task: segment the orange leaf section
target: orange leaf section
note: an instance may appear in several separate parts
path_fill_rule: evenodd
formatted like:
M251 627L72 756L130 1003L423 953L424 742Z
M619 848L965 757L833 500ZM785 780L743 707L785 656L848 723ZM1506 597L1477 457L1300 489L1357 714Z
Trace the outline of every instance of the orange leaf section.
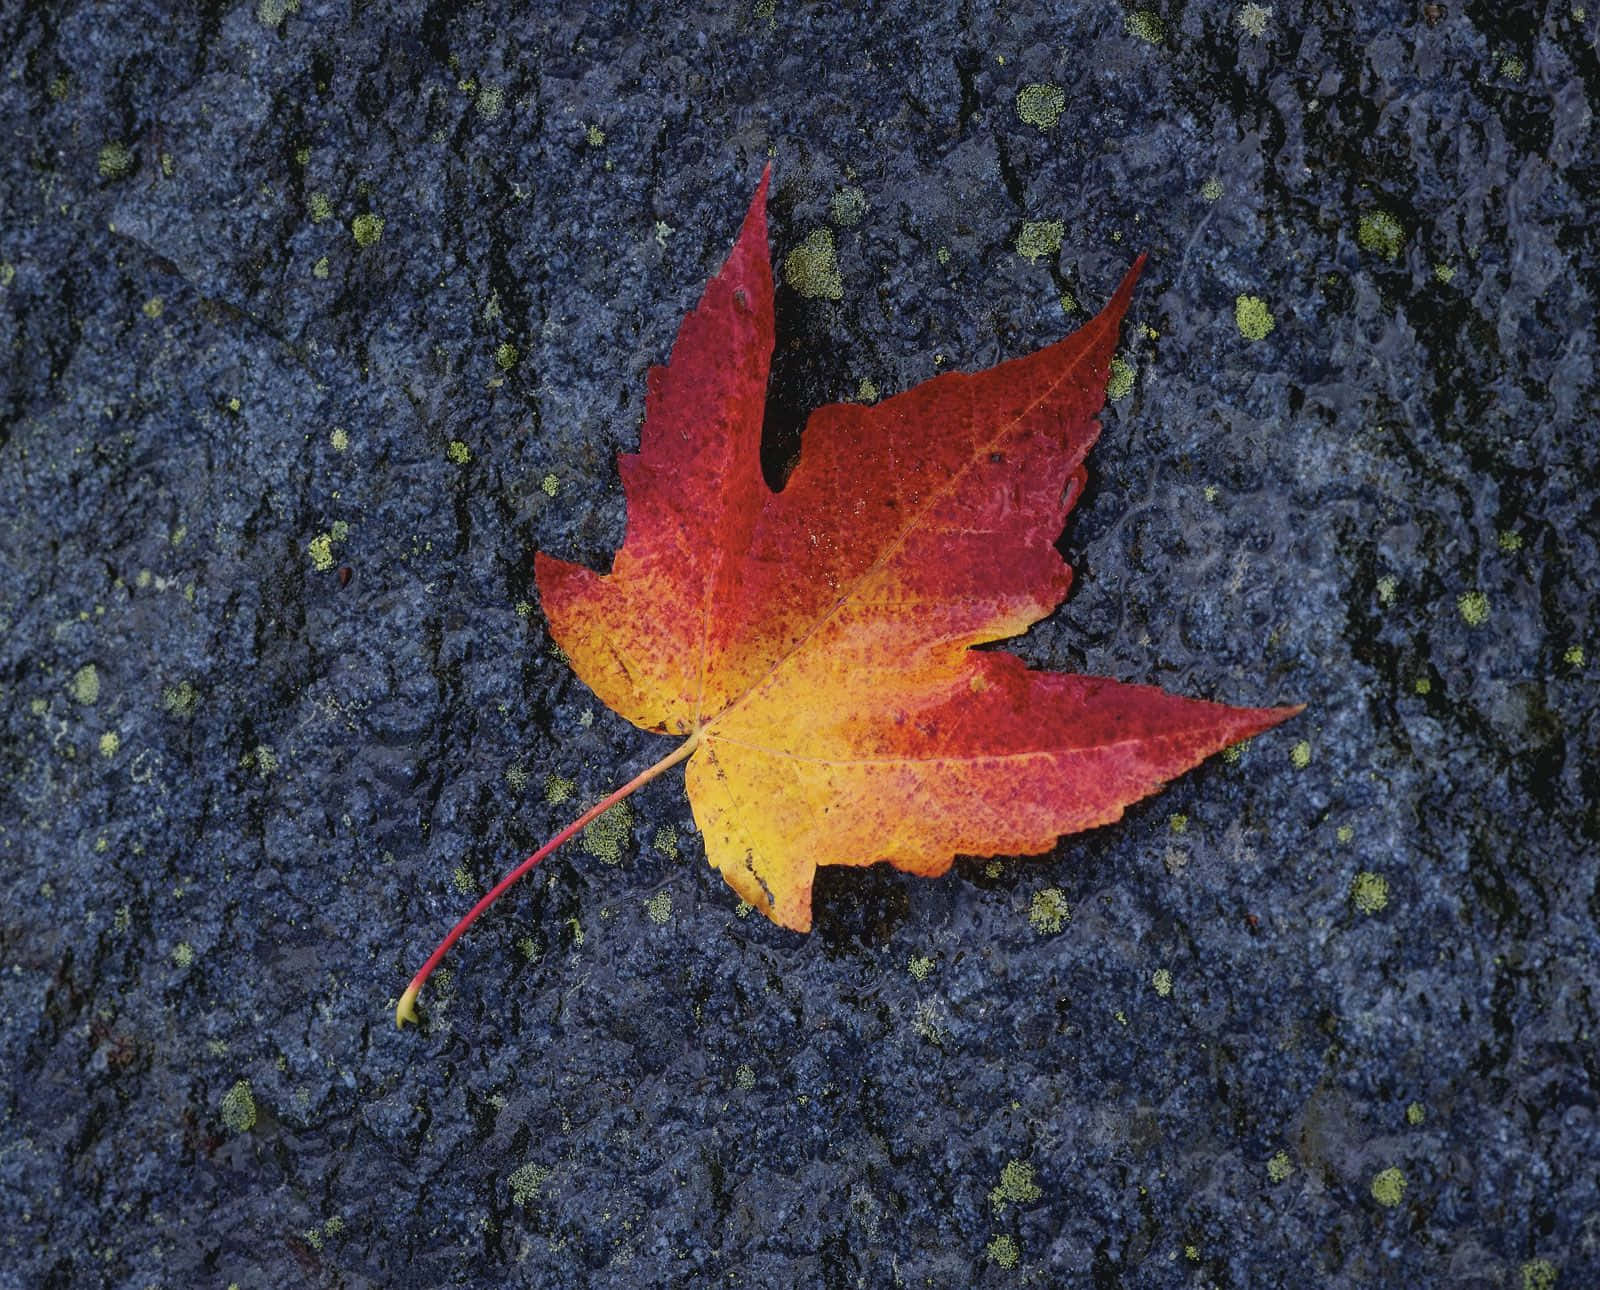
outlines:
M876 406L827 405L809 418L800 459L783 491L773 494L760 475L759 447L773 334L773 288L766 242L764 175L730 259L682 325L668 367L652 369L640 452L620 459L630 515L624 544L607 576L539 553L536 574L552 632L581 678L612 708L642 728L693 736L686 788L709 860L741 896L781 925L808 931L816 866L886 862L919 875L942 874L958 854L1040 854L1062 835L1116 820L1128 805L1221 748L1275 725L1299 709L1236 709L1099 678L1032 671L1013 655L969 647L1015 635L1056 609L1072 577L1053 545L1081 489L1119 327L1142 263L1136 263L1101 314L1061 342L975 374L946 373Z

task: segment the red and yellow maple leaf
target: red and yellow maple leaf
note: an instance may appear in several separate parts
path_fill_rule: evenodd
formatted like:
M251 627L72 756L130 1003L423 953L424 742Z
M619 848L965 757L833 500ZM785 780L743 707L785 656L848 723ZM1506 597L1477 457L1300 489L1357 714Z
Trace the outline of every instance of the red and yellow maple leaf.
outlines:
M447 937L401 999L399 1019L409 1019L420 984L459 933L517 877L609 805L670 766L687 760L687 792L709 861L741 897L780 925L809 930L813 878L818 866L887 863L925 877L944 873L957 855L1047 852L1060 836L1117 820L1126 806L1220 749L1283 721L1298 708L1232 708L1102 678L1031 670L1015 655L971 648L1015 635L1052 612L1066 596L1072 573L1053 546L1082 488L1119 327L1142 260L1096 317L1063 341L981 372L944 374L874 406L828 405L811 414L792 476L776 494L764 482L758 455L775 327L762 178L730 258L681 326L668 366L652 369L639 452L619 459L628 507L626 537L607 575L538 552L535 573L551 632L580 678L612 709L644 730L685 737L676 750L595 807L510 874Z

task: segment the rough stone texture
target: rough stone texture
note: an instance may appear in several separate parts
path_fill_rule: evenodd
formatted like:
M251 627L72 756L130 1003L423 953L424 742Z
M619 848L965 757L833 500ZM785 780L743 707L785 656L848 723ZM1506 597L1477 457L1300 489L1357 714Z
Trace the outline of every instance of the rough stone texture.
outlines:
M64 2L0 8L0 994L0 1286L874 1286L1591 1286L1600 1281L1600 859L1595 336L1597 11L1550 5L1072 3L674 6L261 2L145 6ZM937 883L876 869L826 875L809 939L747 917L702 861L676 775L641 793L619 865L570 847L459 946L417 1032L395 1033L390 1009L421 956L485 884L662 747L595 704L550 650L529 578L535 546L604 566L625 518L613 457L635 443L645 372L726 250L764 159L772 156L775 262L829 228L843 298L781 290L770 434L777 473L812 405L1022 353L1083 319L1139 249L1152 256L1124 338L1131 390L1109 409L1091 489L1063 540L1081 575L1072 600L1023 645L1030 658L1242 703L1305 701L1304 717L1044 860L969 861ZM1024 122L1016 98L1030 84L1060 87L1056 125ZM1024 227L1062 222L1059 252L1019 254ZM1265 303L1273 329L1247 340L1239 296ZM547 802L547 774L576 781L570 801Z

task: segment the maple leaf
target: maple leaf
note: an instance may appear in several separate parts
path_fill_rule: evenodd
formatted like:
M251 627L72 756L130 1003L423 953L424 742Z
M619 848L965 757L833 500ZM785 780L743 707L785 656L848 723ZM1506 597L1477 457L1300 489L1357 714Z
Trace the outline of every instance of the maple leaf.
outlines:
M625 539L607 575L537 552L536 578L551 633L580 678L612 709L642 729L686 737L674 751L595 806L508 875L448 935L402 997L396 1019L413 1021L416 992L453 940L518 877L613 803L680 761L708 860L743 899L783 927L808 931L816 868L886 862L920 876L943 874L958 854L1042 854L1063 835L1112 822L1132 803L1218 750L1279 723L1299 708L1234 708L1092 676L1032 671L1015 655L972 647L1014 636L1053 611L1067 595L1072 573L1053 546L1083 486L1118 330L1143 261L1140 257L1099 315L1062 341L980 372L943 374L874 406L828 405L809 417L798 462L780 492L765 485L759 451L775 326L763 176L730 257L681 326L668 365L651 369L639 452L619 458L628 509Z

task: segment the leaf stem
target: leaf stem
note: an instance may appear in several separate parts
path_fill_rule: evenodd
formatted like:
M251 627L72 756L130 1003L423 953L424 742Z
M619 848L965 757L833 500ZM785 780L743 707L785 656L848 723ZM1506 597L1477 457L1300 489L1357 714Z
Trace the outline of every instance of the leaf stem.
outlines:
M698 729L680 746L591 807L508 873L464 915L436 947L401 996L396 1011L396 1028L402 1028L407 1021L418 1023L415 1004L421 988L451 947L465 932L502 894L542 860L611 807L692 754L700 743L701 735Z

